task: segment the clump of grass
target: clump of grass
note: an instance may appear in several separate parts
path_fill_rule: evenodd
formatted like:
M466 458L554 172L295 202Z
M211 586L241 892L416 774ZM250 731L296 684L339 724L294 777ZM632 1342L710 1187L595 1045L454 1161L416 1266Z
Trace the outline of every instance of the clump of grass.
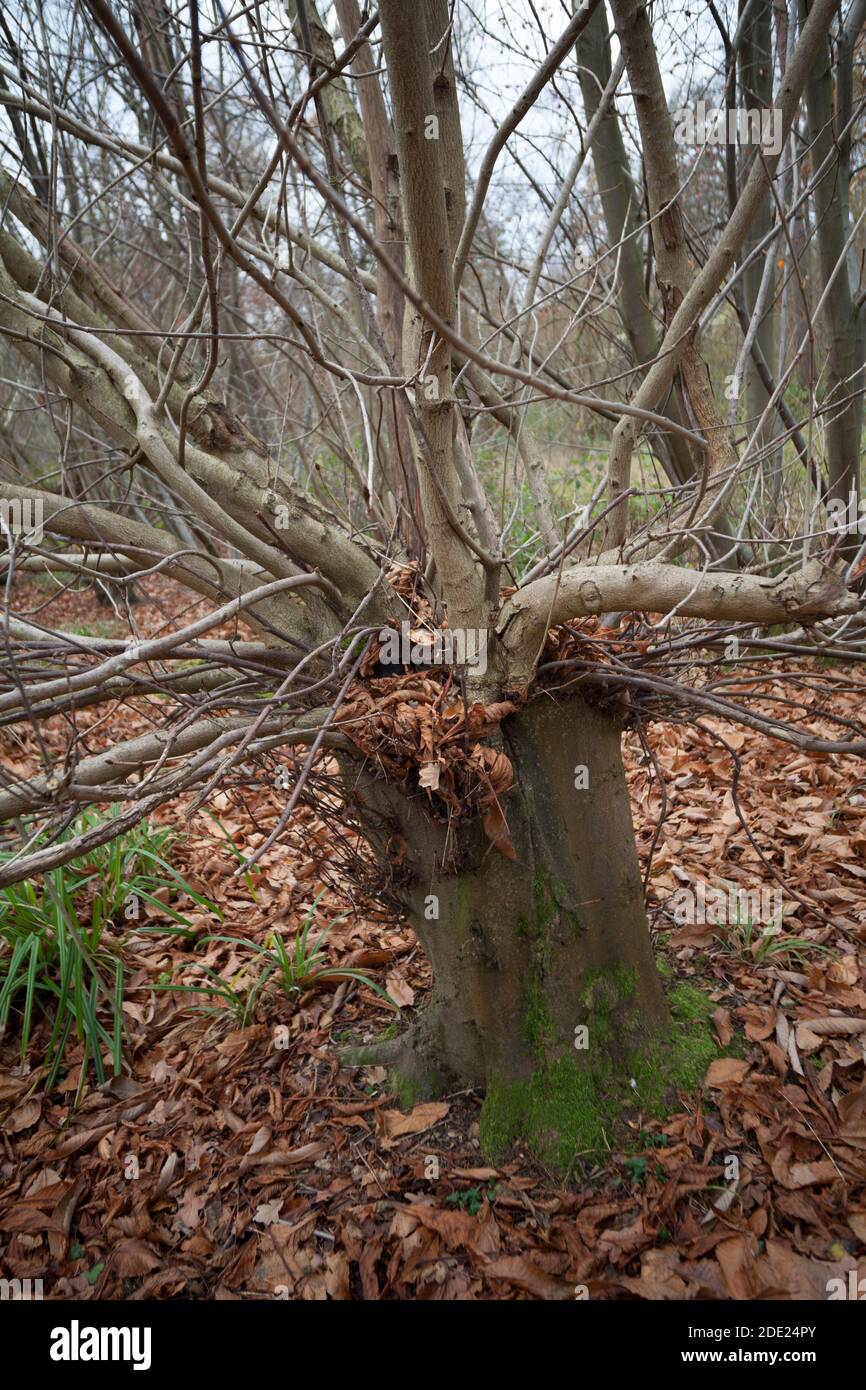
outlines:
M175 908L156 895L181 892L211 911L213 906L191 889L164 858L178 837L171 829L142 822L134 829L45 874L39 880L18 882L0 890L0 1037L13 1017L19 1021L19 1048L22 1062L29 1049L36 1023L44 1016L51 1021L51 1033L38 1064L43 1069L46 1089L53 1087L71 1037L84 1044L79 1096L91 1066L100 1085L106 1080L106 1056L113 1075L120 1073L123 1036L124 967L115 942L105 941L106 928L119 921L137 921L139 902L151 902L179 925L174 929L192 935L190 922ZM62 839L76 838L104 820L99 814L86 813L67 829ZM13 857L4 853L0 863Z
M207 815L214 821L222 835L227 849L241 866L245 863L246 857L227 830L213 812L205 807ZM244 881L252 901L258 905L258 896L256 888L256 875L261 872L257 868L254 872L244 869L243 874Z
M246 967L230 981L202 962L192 962L188 968L200 970L208 979L200 984L174 984L166 974L158 982L155 988L174 992L204 995L220 1003L200 1008L202 1013L218 1017L230 1015L239 1027L246 1027L251 1020L261 985L265 981L259 976L245 983L249 972Z
M209 981L194 985L165 983L158 987L181 992L200 993L222 1001L217 1007L228 1009L243 1026L251 1019L257 997L268 980L275 978L284 992L289 996L302 994L323 984L353 980L366 985L391 1005L392 1001L365 970L329 964L325 946L327 936L342 916L336 918L313 935L322 892L314 900L290 947L278 932L271 932L263 945L246 939L216 934L202 938L202 944L212 941L225 942L254 952L258 960L259 971L250 973L246 988L240 983L247 974L247 966L230 982L203 964L196 965L209 977Z
M805 940L784 932L781 919L762 927L747 917L742 921L738 918L732 923L727 934L715 933L729 954L748 955L757 963L762 963L775 957L787 957L796 961L804 961L810 953L832 955L831 949L821 943Z

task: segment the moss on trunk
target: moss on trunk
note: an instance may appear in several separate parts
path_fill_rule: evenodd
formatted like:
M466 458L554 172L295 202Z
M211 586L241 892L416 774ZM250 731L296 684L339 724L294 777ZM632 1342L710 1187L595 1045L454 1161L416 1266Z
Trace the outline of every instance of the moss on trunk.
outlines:
M670 1026L635 1038L623 1061L610 1024L615 1000L617 1013L622 1000L623 977L615 969L610 976L599 975L593 985L595 1004L589 1012L590 1043L584 1055L562 1056L551 1062L542 1057L536 1070L525 1080L489 1079L479 1125L482 1154L490 1161L501 1161L512 1143L521 1142L528 1152L559 1173L568 1172L576 1162L615 1147L628 1147L630 1137L625 1122L638 1114L648 1118L662 1118L668 1111L678 1090L692 1091L701 1085L710 1063L720 1054L708 1022L712 1006L698 991L684 986L669 994Z
M545 696L502 725L503 746L514 766L515 786L503 803L516 858L503 857L487 838L478 817L443 825L430 818L422 791L413 796L385 783L370 783L362 793L375 810L373 839L384 846L398 832L405 847L397 889L433 967L434 989L410 1030L364 1054L391 1067L393 1086L402 1098L424 1097L469 1085L485 1090L480 1137L486 1156L499 1159L516 1139L552 1168L567 1170L577 1156L609 1145L628 1109L657 1114L670 1086L699 1083L713 1052L705 1019L683 1019L683 1001L672 994L669 1009L655 965L643 908L643 892L620 753L620 728L609 716L574 699L559 705Z

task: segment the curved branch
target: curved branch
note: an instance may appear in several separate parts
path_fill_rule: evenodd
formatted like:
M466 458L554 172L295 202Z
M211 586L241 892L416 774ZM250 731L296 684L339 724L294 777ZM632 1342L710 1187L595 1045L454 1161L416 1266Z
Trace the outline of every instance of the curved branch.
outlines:
M651 561L633 565L583 565L533 581L504 604L497 629L504 651L511 685L526 686L530 682L549 627L585 615L625 611L654 612L715 620L724 619L770 624L856 612L861 603L836 574L814 561L796 574L772 578L737 572L698 573L683 567Z

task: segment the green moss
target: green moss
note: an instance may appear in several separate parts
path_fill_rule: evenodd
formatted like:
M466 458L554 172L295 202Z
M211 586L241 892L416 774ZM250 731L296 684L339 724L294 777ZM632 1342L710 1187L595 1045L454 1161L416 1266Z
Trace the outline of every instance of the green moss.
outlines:
M636 991L637 977L635 968L616 963L606 968L593 970L586 975L581 997L588 1015L582 1021L589 1027L590 1049L596 1049L600 1046L610 1048L623 1041L621 1035L626 1019L635 1012L629 1005ZM639 1020L636 1031L640 1032Z
M542 943L547 944L549 940L551 927L565 925L577 933L581 931L580 917L573 909L563 906L567 896L563 887L554 877L544 870L537 869L533 878L534 919L530 927L524 923L525 934Z
M390 1068L387 1077L387 1089L397 1097L399 1108L404 1111L412 1109L419 1097L419 1087L414 1079L402 1073L397 1068Z
M636 969L621 963L615 963L605 968L588 972L583 989L583 1001L595 1013L608 1016L635 994L637 983Z
M669 1037L651 1046L643 1053L633 1053L628 1057L629 1084L637 1101L644 1112L655 1118L662 1118L669 1110L669 1102L679 1090L692 1091L700 1087L710 1065L720 1054L720 1050L709 1028L692 1020L689 1024L677 1023L674 1019Z
M556 1040L556 1031L555 1024L545 1003L540 978L536 972L531 977L527 988L523 1019L525 1037L534 1055L540 1058L544 1056L546 1049L554 1045Z
M371 1046L357 1045L359 1046L349 1046L342 1049L340 1054L342 1063L347 1066L358 1067L375 1064L375 1052Z
M542 871L537 871L533 880L534 911L531 922L522 917L518 923L518 934L530 944L530 963L524 998L523 1019L523 1033L533 1055L540 1060L562 1040L558 1038L556 1025L545 1002L545 980L551 969L554 947L552 928L560 926L564 922L576 926L576 918L560 906L559 899L562 895L554 879Z
M657 1118L663 1117L669 1111L669 1100L679 1091L693 1091L701 1086L710 1064L721 1055L729 1055L737 1049L738 1040L726 1049L720 1048L710 1027L710 1020L716 1007L704 992L690 984L680 983L668 992L667 1000L671 1018L671 1028L667 1038L655 1041L648 1050L633 1053L629 1059L636 1097L647 1113Z
M691 1020L708 1020L712 1015L716 1007L703 992L688 984L679 984L668 993L668 1003L672 1018L679 1022L687 1022Z
M597 1076L574 1059L565 1057L540 1067L527 1080L514 1082L495 1081L488 1086L480 1120L479 1139L483 1155L494 1161L501 1159L513 1141L523 1139L532 1153L549 1167L565 1172L578 1154L595 1151L604 1146L606 1125L610 1123L608 1109L602 1101Z
M546 1060L538 1049L539 1066L523 1081L494 1080L489 1086L482 1110L479 1135L482 1152L489 1161L500 1161L511 1144L520 1140L529 1152L560 1174L568 1171L576 1159L614 1147L627 1150L639 1142L625 1121L637 1112L658 1119L670 1112L678 1092L698 1090L712 1061L722 1054L708 1023L715 1006L701 991L689 985L678 985L668 996L671 1024L665 1036L641 1036L639 1019L634 1026L634 1039L623 1056L623 1005L636 990L635 971L618 965L593 974L582 993L589 1010L590 1047L588 1051ZM543 1006L531 1016L531 1032L540 1043L543 1038Z

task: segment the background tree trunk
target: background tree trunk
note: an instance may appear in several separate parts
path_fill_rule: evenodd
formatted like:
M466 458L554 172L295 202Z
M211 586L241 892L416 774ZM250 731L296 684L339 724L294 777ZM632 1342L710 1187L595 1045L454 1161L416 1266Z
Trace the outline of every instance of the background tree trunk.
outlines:
M832 165L814 189L814 206L820 283L824 288L834 276L821 335L826 352L825 397L828 403L839 402L830 409L825 427L830 497L848 503L850 494L860 498L860 445L863 411L863 373L866 344L862 306L854 299L860 276L856 256L844 250L849 233L848 190L849 163L846 155L839 168ZM829 41L824 35L816 47L814 64L806 85L806 100L813 169L817 169L832 151L840 135L834 127L833 63ZM841 57L840 74L851 62L851 51L844 47ZM801 14L804 21L812 6L801 0ZM843 256L846 264L836 270ZM853 540L847 548L857 550Z
M773 63L770 0L750 0L738 55L739 61L740 103L746 110L770 109L773 98ZM767 404L769 394L753 360L748 359L745 376L745 414L750 434ZM750 320L757 306L767 258L772 262L776 254L775 247L771 245L763 255L758 255L743 274L743 291L746 311ZM774 276L771 269L769 290L765 292L767 306L757 327L756 340L767 364L775 360ZM766 198L757 211L744 241L743 254L744 260L769 231L773 220L772 199L768 189ZM773 421L770 417L760 437L762 444L768 443L773 433ZM747 150L745 164L755 157L754 150ZM740 7L741 17L744 9L744 0Z
M647 300L643 271L645 251L639 228L642 212L642 200L632 178L618 114L613 103L601 121L592 146L593 164L605 221L608 247L620 247L617 292L620 315L638 368L653 361L658 349L659 335ZM587 124L593 118L612 72L607 11L603 5L598 6L576 44L581 92ZM693 476L696 469L685 442L675 435L652 441L671 480L682 483ZM684 423L677 400L672 394L664 409L678 423Z

